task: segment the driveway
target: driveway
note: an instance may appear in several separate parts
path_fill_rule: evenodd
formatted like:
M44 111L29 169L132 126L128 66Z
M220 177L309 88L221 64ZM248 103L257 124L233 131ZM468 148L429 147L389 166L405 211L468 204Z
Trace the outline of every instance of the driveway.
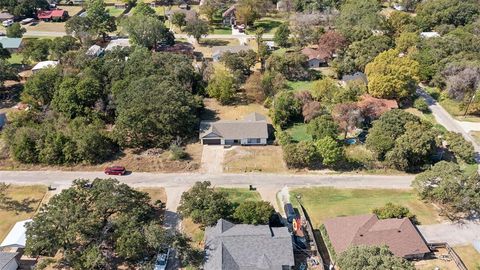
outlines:
M453 246L458 245L472 244L473 240L480 240L480 222L466 221L462 223L449 223L429 225L422 225L418 226L418 228L427 242L446 242Z
M223 164L224 160L225 152L226 151L223 146L219 145L204 145L202 154L200 170L203 173L214 174L223 173Z

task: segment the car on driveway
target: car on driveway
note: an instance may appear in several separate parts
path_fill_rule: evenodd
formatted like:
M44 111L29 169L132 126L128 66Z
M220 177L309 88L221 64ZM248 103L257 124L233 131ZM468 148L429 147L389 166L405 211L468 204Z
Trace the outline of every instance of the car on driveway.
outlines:
M165 253L158 254L155 263L154 270L166 270L166 269L168 262L170 250L169 248L168 251Z
M126 170L125 167L121 166L111 166L106 168L105 167L104 173L108 175L124 175L126 174Z
M13 25L14 21L11 19L9 19L4 21L3 20L2 24L4 27L8 27L12 25Z

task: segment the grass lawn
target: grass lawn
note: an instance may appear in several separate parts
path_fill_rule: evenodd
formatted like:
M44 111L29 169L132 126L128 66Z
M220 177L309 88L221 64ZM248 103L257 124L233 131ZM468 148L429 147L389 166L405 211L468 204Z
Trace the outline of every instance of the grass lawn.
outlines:
M261 27L265 30L265 34L274 34L277 29L284 21L284 20L273 18L272 18L265 17L256 21L255 21L252 29L247 30L247 34L254 34L256 29Z
M111 16L116 17L120 16L125 10L126 9L118 9L114 7L110 6L108 7L106 7L106 8L108 12Z
M238 204L239 204L244 201L261 201L261 197L260 194L256 191L250 191L249 189L245 188L222 188L220 187L215 189L222 191L227 193L229 198L233 203Z
M10 55L12 56L8 59L8 61L11 65L12 64L21 64L23 59L23 57L21 53L14 53Z
M222 25L216 25L211 29L210 34L225 35L231 35L232 33L232 29L230 27L226 27Z
M478 253L476 249L471 245L468 245L464 246L458 246L453 248L455 251L460 257L468 269L479 269L480 265L480 253Z
M413 114L417 116L423 120L432 124L434 127L443 132L447 132L448 130L442 125L438 124L438 123L432 113L424 113L415 108L408 108L404 110L406 111Z
M311 91L316 81L287 81L287 85L289 89L295 92L306 91Z
M411 212L417 216L418 221L422 224L430 224L437 223L439 218L433 206L424 203L417 198L413 191L405 190L377 189L338 189L326 187L320 187L316 188L307 188L295 189L290 192L291 200L296 204L296 195L301 195L301 199L309 214L315 227L319 227L326 219L340 216L366 214L371 213L372 209L382 206L389 202L402 205L409 208Z
M190 218L186 218L182 220L182 224L183 232L193 240L194 246L199 247L197 248L202 248L202 244L204 237L205 231L201 228L199 224L195 224Z
M151 199L151 203L155 203L158 200L165 204L167 202L167 198L166 193L164 188L162 187L154 188L156 187L152 187L150 188L140 188L138 189L139 191L148 193Z
M293 126L285 130L291 135L294 141L298 142L303 141L312 141L312 139L311 135L307 133L307 124L303 123L295 123Z
M28 36L28 31L33 31L52 32L65 32L65 22L45 22L41 21L34 25L31 24L23 26L23 27L27 29L27 32L25 36Z
M17 201L29 200L30 202L27 206L31 208L32 210L28 212L20 212L16 213L15 211L0 210L0 243L8 233L15 223L22 220L28 219L32 217L39 206L47 190L46 186L37 185L32 186L10 186L6 191L7 196Z
M252 146L238 147L227 152L225 157L223 166L224 168L224 172L236 173L253 172L264 172L273 173L286 172L287 170L283 160L283 153L280 146L269 145L260 147Z
M470 133L477 143L480 143L480 131L471 131Z
M218 103L219 102L212 98L204 98L205 109L201 116L201 120L239 120L251 113L256 112L261 114L267 117L267 122L272 122L268 115L268 109L261 105L256 103L243 104L233 105L222 105Z
M445 98L439 102L442 107L450 114L460 121L476 122L480 122L480 117L473 115L471 115L463 116L465 111L460 102L451 99Z

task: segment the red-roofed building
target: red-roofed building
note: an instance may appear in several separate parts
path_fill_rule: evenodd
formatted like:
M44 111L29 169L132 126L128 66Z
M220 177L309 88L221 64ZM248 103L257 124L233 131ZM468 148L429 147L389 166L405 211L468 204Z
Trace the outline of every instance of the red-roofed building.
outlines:
M68 12L64 10L60 9L56 9L54 10L42 10L37 13L38 20L39 19L45 21L62 21L68 17Z
M339 254L351 246L358 246L362 245L371 246L377 246L386 245L395 256L402 257L408 259L419 259L431 252L424 240L409 218L397 219L389 219L379 220L375 214L368 214L366 215L350 216L333 218L325 221L324 225L329 238L335 252Z
M326 52L318 49L306 47L307 48L302 49L301 52L304 55L308 57L307 61L310 68L317 68L323 66L325 66L330 58L330 55Z

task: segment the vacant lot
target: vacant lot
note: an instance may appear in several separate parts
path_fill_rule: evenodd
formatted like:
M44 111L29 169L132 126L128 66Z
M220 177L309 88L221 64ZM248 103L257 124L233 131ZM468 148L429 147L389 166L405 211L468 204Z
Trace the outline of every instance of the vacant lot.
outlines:
M283 155L281 147L269 145L270 146L248 146L236 147L236 148L226 152L223 167L225 172L235 173L244 172L267 172L271 173L286 172L287 169L283 161Z
M480 265L480 253L471 245L468 245L464 246L458 246L453 248L455 251L460 257L468 269L479 269Z
M218 103L215 99L210 98L206 98L204 101L205 107L205 111L201 117L202 120L240 120L247 115L253 112L259 113L267 117L267 121L271 123L271 121L268 115L268 111L266 108L259 104L254 103L233 105L222 105Z
M0 243L6 235L16 222L23 220L28 219L32 217L39 206L47 190L46 186L37 185L32 186L10 186L7 190L7 196L12 199L20 203L18 211L12 210L0 210Z
M25 27L27 31L26 36L28 36L28 31L32 31L51 32L65 32L65 22L45 22L41 21L36 24L33 25L31 24L23 26Z
M371 213L372 209L382 206L389 202L402 205L409 208L411 212L417 216L418 221L422 224L431 224L439 222L440 219L432 205L424 203L417 198L413 191L403 190L375 189L337 189L336 188L304 188L292 190L290 194L293 202L296 204L295 196L301 195L301 201L306 208L310 216L315 227L320 226L325 219L341 216L365 214Z
M165 204L167 201L167 196L164 188L160 187L158 188L140 188L138 189L139 191L148 193L151 199L151 203L155 203L158 200Z
M83 165L83 164L68 166L52 166L42 165L22 164L8 157L8 152L5 147L0 145L0 170L53 170L80 171L102 171L106 166L117 165L125 166L127 170L139 172L179 172L196 171L200 165L202 151L202 147L199 143L187 144L185 151L190 155L186 160L170 160L170 151L150 149L144 152L137 152L131 149L125 150L112 160L98 165Z

